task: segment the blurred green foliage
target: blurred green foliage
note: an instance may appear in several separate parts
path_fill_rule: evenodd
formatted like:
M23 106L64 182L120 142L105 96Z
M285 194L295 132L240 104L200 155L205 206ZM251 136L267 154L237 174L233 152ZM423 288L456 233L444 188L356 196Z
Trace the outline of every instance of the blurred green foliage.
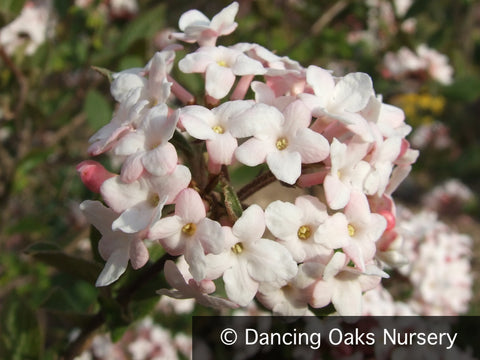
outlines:
M149 312L159 298L155 293L164 280L155 278L144 284L132 299L118 297L141 277L147 275L162 254L152 254L150 265L138 272L129 271L118 283L105 289L94 288L95 280L103 265L97 253L94 257L87 241L90 231L77 206L82 200L95 198L76 177L75 165L86 158L88 138L110 120L114 104L106 77L93 70L92 66L118 71L132 67L143 67L157 49L155 40L161 30L168 27L176 30L178 17L187 9L198 8L210 17L230 3L226 1L165 1L139 0L139 14L126 18L110 18L98 10L99 0L84 10L68 1L55 0L54 5L57 20L53 37L40 46L32 56L26 56L21 50L0 60L0 209L0 302L1 314L0 359L56 359L67 349L72 329L100 326L105 321L115 338L119 338L131 322ZM400 94L412 92L444 96L445 110L434 119L446 125L455 144L455 151L426 150L417 163L414 172L422 174L424 187L429 187L448 177L458 177L478 192L480 188L480 32L480 4L476 1L416 1L404 18L412 16L417 19L417 30L414 35L399 31L393 32L379 19L378 43L348 42L348 34L354 30L367 28L368 9L363 0L306 0L241 0L236 33L218 40L220 44L229 45L238 42L255 42L298 61L305 66L313 64L328 68L333 65L346 71L363 71L372 75L377 93L383 94L387 102ZM418 86L381 77L382 59L385 53L407 46L413 49L423 42L448 55L455 70L454 82L449 86L443 86L427 80ZM4 0L0 2L0 27L9 23L19 14L25 1ZM179 75L178 81L195 93L202 84L199 77L187 81ZM232 212L238 212L236 199L230 197L232 189L225 189L225 195L232 205ZM236 174L237 182L242 183L258 169L250 169L250 174ZM174 326L185 327L184 321L163 319ZM98 241L98 232L93 241L94 250ZM479 217L478 208L473 208L474 216Z

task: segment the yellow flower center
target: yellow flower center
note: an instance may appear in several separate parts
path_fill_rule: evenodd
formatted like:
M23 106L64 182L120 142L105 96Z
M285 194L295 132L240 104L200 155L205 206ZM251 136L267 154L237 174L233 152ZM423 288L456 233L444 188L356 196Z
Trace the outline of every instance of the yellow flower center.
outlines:
M223 127L219 125L216 125L212 127L213 131L218 134L223 134L224 132L224 131Z
M354 236L356 231L353 225L349 224L348 225L348 232L349 236L353 237Z
M182 232L187 235L190 236L192 236L196 231L196 224L192 223L188 223L182 227Z
M149 108L153 108L154 106L158 105L159 101L158 103L158 99L152 98L149 101L148 106Z
M227 63L225 60L221 60L217 61L217 63L218 65L223 67L227 67L228 64Z
M276 146L278 150L283 150L287 148L288 146L288 142L287 138L283 137L276 141Z
M239 243L237 243L233 246L231 248L232 252L238 255L238 254L242 253L244 248L243 249L243 245L240 241Z
M301 225L303 226L300 226L297 232L297 235L299 239L304 240L308 239L311 235L311 231L312 232L310 227L306 225Z

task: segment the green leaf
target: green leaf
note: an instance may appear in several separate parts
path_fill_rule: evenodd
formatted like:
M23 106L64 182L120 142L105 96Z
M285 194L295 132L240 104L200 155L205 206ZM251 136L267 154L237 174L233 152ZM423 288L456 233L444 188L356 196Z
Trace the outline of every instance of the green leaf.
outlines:
M240 218L243 212L242 206L240 201L235 191L232 186L228 183L224 181L222 188L224 196L224 202L228 213L231 219L235 221Z
M94 283L98 277L102 269L100 265L87 260L66 254L56 248L54 244L46 243L38 243L29 247L25 252L38 260L52 266L60 271L84 280L90 283Z
M110 121L112 116L112 109L109 102L105 98L101 93L96 90L92 89L87 94L85 100L84 107L84 111L86 115L88 123L95 132Z
M480 97L480 78L473 76L469 76L458 79L451 85L447 87L443 90L443 94L450 99L454 100L472 102Z
M165 6L161 4L152 9L144 15L139 17L128 25L124 30L118 44L117 48L119 52L123 53L136 41L140 39L146 39L150 38L163 27L164 23L163 19L165 19Z
M38 319L33 309L28 306L26 301L13 292L2 305L2 310L0 314L2 320L0 326L0 359L22 360L33 359L41 359L43 350L43 338Z

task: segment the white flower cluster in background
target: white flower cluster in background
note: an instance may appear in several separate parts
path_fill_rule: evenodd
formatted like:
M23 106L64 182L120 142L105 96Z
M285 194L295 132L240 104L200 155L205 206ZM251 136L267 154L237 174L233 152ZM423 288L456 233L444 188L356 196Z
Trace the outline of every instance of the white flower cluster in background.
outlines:
M124 359L141 360L168 359L170 360L181 359L190 359L192 355L192 342L191 337L182 333L178 333L174 335L168 330L157 324L155 324L151 318L147 317L126 332L118 342L113 343L108 334L97 335L93 339L90 348L84 351L81 355L76 357L75 360L120 360Z
M27 1L24 6L19 16L12 22L0 29L0 45L4 48L6 53L10 55L14 53L18 49L24 47L24 53L31 56L43 42L52 37L55 23L55 16L53 12L52 0L40 0L36 1Z
M399 272L408 282L405 292L400 300L396 299L382 285L364 295L364 315L405 315L451 316L463 314L467 311L472 294L473 279L470 262L472 247L472 240L470 236L458 232L440 220L435 212L424 210L415 214L405 208L401 208L398 215L396 231L399 237L403 237L403 253L408 261L406 265L399 267Z
M442 84L447 85L451 84L453 80L453 69L447 56L438 52L437 50L430 48L425 44L421 44L417 48L415 52L404 46L395 53L389 52L385 55L384 64L387 71L387 75L396 78L402 78L414 74L425 73L431 78Z
M395 225L396 209L391 194L408 174L418 155L405 138L411 129L401 109L384 103L375 91L369 75L357 71L338 78L329 70L313 65L305 67L258 44L241 43L226 47L217 44L218 37L230 34L238 26L234 19L240 6L235 2L210 19L197 10L187 11L179 20L180 32L173 33L173 38L189 43L191 51L177 61L177 51L183 47L176 43L155 54L145 67L129 69L112 75L111 92L118 105L113 118L90 139L89 155L111 154L122 162L118 173L111 172L95 161L88 160L78 165L81 178L89 189L100 194L104 201L84 201L81 206L87 218L102 234L98 250L106 262L96 286L106 286L116 281L130 265L137 270L149 261L148 244L156 244L177 261L170 260L165 263L164 274L172 289L161 289L158 293L180 299L193 298L197 303L218 308L247 307L255 298L275 314L303 315L332 304L338 313L345 315L362 314L362 293L376 286L386 274L380 263L397 263L401 256L389 240ZM264 208L254 203L247 207L240 204L266 180L282 183L286 193L292 186L306 191L292 203L275 198ZM263 173L237 193L229 183L230 169L240 166L262 167ZM178 72L202 75L204 92L195 96L175 79ZM227 296L215 290L220 283Z

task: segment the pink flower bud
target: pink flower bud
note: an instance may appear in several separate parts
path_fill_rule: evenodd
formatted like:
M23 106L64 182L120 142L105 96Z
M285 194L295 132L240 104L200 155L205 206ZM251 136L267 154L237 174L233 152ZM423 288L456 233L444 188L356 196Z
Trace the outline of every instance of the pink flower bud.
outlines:
M396 221L395 216L390 211L386 210L380 210L378 213L383 216L386 220L387 222L387 226L385 230L385 231L389 231L393 229L395 227Z
M79 172L81 180L88 189L95 193L100 193L100 187L104 181L116 175L117 174L112 173L107 170L99 163L95 161L91 160L83 161L76 166L76 170Z

